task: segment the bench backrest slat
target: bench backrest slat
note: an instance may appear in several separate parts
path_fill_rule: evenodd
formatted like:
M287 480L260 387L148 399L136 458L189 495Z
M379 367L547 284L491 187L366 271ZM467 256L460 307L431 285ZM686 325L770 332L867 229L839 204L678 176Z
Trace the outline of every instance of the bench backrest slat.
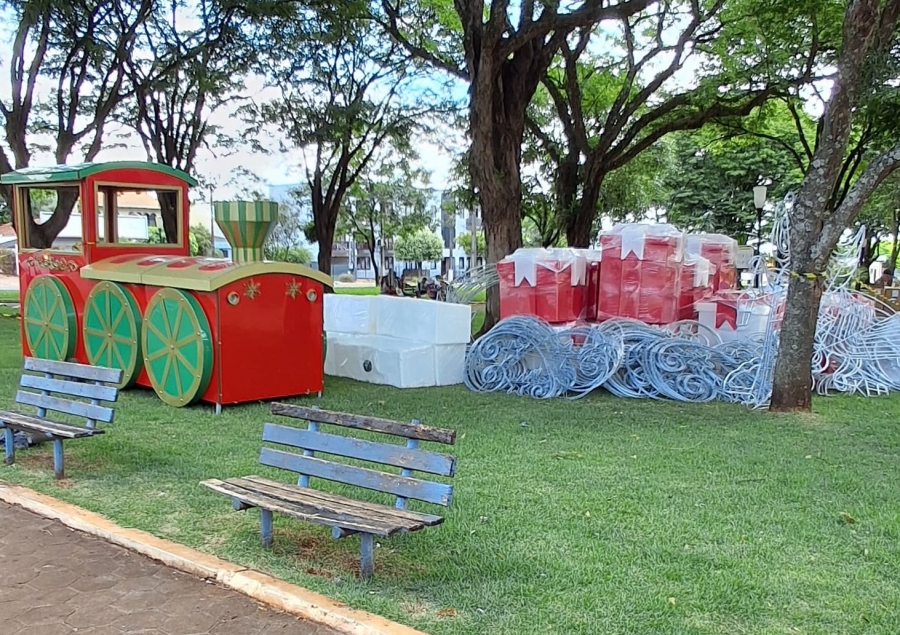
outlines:
M122 381L123 373L122 369L116 369L66 362L55 361L29 357L24 359L24 370L45 373L85 380L116 384Z
M47 410L82 417L91 421L100 421L106 423L112 423L114 413L113 409L102 406L19 390L16 395L15 403L33 406L41 410Z
M437 442L451 445L455 443L456 431L451 429L442 429L411 423L406 423L372 417L318 410L314 408L280 403L275 402L271 406L272 414L329 424L350 428L372 431L425 441Z
M22 374L19 385L24 388L30 388L59 394L110 402L117 401L118 390L112 386L85 383L49 378L41 376Z
M263 440L302 449L389 465L407 470L415 470L443 476L454 476L456 458L450 455L385 443L347 437L267 423L264 427Z
M417 479L329 461L307 456L300 455L264 447L261 451L259 462L264 465L290 470L299 473L394 495L447 506L451 503L453 487L447 484Z

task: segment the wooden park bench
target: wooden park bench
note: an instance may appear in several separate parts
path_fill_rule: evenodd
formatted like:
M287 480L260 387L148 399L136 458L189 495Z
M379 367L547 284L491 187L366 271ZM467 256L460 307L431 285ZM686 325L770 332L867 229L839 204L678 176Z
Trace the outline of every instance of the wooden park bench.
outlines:
M455 473L456 458L450 455L419 449L419 441L454 444L455 430L431 428L414 422L408 423L327 411L314 408L275 403L270 407L273 414L308 421L308 429L303 429L268 423L264 426L263 441L303 450L303 454L266 447L261 448L259 462L263 465L285 469L300 474L297 486L254 476L223 480L211 479L200 484L233 498L235 509L260 508L262 542L266 547L272 544L272 512L278 512L307 522L331 527L334 539L359 533L361 538L361 578L370 578L374 571L373 538L415 531L442 523L443 517L407 509L407 500L414 499L449 507L454 486L411 476L414 471L450 477ZM311 476L389 494L397 497L393 507L324 492L310 487ZM383 433L405 438L406 446L320 432L320 423L352 429ZM399 475L318 457L315 452L401 468Z
M23 370L41 374L21 374L19 387L36 391L18 390L15 399L15 403L36 408L36 415L0 410L0 426L5 432L5 453L7 466L14 463L14 432L18 431L32 434L41 440L53 440L54 470L56 479L64 479L63 440L93 437L105 431L96 427L98 422L112 423L114 408L100 405L100 401L113 402L117 400L118 389L114 384L121 382L123 370L25 357ZM84 425L60 422L47 417L48 411L60 413L84 420Z

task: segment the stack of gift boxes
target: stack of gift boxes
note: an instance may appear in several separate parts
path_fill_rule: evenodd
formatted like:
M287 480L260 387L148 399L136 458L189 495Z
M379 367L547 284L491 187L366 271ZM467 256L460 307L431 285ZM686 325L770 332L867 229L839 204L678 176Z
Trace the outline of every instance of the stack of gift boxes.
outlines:
M716 303L720 293L723 301L731 301L727 294L737 287L736 253L737 245L733 239L719 234L686 234L670 224L622 224L600 234L600 250L558 249L521 249L499 263L501 317L516 315L534 315L554 324L622 318L629 318L656 325L666 325L683 319L697 319L700 302Z

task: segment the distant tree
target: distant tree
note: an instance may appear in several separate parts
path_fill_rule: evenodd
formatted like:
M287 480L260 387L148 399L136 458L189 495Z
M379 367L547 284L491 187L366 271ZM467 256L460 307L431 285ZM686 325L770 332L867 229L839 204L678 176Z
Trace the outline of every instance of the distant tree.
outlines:
M191 256L207 256L211 254L211 250L213 246L213 238L208 227L200 224L195 224L190 227L189 231L191 238Z
M309 264L311 257L309 251L305 246L306 235L305 230L310 216L308 190L304 185L289 191L287 200L280 203L278 209L279 217L278 221L271 230L264 247L264 252L267 259L277 261L298 262L302 264ZM306 262L299 262L303 258L305 253Z
M411 235L398 237L395 243L395 254L400 261L416 263L417 268L421 268L422 262L430 262L439 261L443 254L443 241L429 229L422 229Z
M467 256L473 256L472 252L472 237L471 232L466 232L457 236L457 246L462 249ZM484 232L476 232L476 244L477 254L474 256L484 256L486 253L486 246Z

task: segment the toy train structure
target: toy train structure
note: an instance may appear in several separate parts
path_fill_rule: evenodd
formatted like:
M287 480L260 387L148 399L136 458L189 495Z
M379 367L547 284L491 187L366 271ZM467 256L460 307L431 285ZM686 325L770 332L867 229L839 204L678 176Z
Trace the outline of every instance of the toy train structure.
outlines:
M279 214L276 202L213 202L215 219L233 250L232 259L190 256L188 188L197 182L184 172L160 164L139 162L111 162L23 169L4 174L0 182L12 189L17 224L23 354L30 356L123 369L122 388L136 385L152 388L163 402L179 408L202 400L216 406L323 392L323 294L333 286L330 276L298 264L264 261L263 245ZM80 243L32 249L32 244L46 242L38 234L47 203L74 205L68 226L75 226L80 212Z

